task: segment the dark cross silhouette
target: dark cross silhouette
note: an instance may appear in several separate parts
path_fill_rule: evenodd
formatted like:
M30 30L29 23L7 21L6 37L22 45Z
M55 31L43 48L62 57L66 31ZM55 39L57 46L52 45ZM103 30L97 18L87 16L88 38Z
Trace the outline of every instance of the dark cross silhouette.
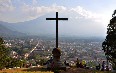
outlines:
M68 18L58 18L58 12L56 12L56 18L46 18L46 20L56 20L56 48L58 48L58 20L68 20Z

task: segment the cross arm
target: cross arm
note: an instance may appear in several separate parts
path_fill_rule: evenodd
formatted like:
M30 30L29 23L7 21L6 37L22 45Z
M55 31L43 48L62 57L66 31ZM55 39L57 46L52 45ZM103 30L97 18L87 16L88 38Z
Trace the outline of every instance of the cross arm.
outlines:
M58 18L58 20L68 20L68 18Z
M61 20L68 20L68 18L46 18L46 20L58 20L56 19Z
M56 20L56 18L46 18L46 20Z

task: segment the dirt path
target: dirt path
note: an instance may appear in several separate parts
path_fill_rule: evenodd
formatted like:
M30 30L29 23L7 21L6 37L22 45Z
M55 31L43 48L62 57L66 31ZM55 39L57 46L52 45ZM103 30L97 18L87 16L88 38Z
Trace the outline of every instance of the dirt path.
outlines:
M48 71L44 70L46 69L40 68L21 68L17 69L5 69L0 71L0 73L54 73L50 71ZM65 70L67 71L62 71L59 73L110 73L112 72L99 71L86 69L78 68L71 68L69 69Z
M102 71L92 70L79 68L72 68L70 69L69 69L65 71L61 71L60 73L111 73L113 72L107 71Z
M13 69L4 69L0 71L0 73L54 73L52 72L43 70L40 68L23 68L15 69L11 68Z
M69 69L65 71L61 71L61 73L92 73L92 71L90 70L78 68L72 68L70 69Z

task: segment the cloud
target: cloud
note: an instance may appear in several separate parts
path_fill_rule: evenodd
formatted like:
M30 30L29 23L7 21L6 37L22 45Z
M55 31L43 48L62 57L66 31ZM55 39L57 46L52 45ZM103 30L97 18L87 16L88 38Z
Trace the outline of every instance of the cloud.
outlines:
M81 19L86 18L84 19L89 19L93 20L97 22L102 22L102 21L104 18L104 16L100 14L95 13L85 9L83 7L79 6L76 6L78 7L72 8L70 10L71 12L75 12L79 15L81 16L77 16L74 18L79 19Z
M13 11L15 8L12 4L11 0L0 0L0 13L9 11Z
M83 19L88 19L98 22L102 23L106 22L107 19L105 18L108 18L100 14L95 13L83 8L84 7L79 6L71 8L68 8L64 6L61 6L54 4L50 6L41 6L35 5L38 3L37 0L32 0L32 3L30 4L25 3L21 0L16 0L18 1L17 5L19 6L14 6L11 0L0 0L0 16L3 18L0 18L0 21L11 22L11 23L22 22L32 20L37 18L48 13L55 12L63 12L68 15L68 13L68 12L73 14L76 13L74 16L69 16L69 17L77 19L81 19L85 18ZM67 13L65 13L66 11Z
M3 18L0 18L0 21L6 21L4 22L14 23L27 21L35 19L41 16L51 12L57 12L55 11L62 12L66 10L66 7L62 6L57 6L59 5L54 4L50 6L40 6L34 5L38 2L35 0L33 0L32 3L33 4L27 4L20 0L15 1L18 2L16 6L15 4L15 8L13 5L11 0L0 0L0 16Z
M53 5L48 7L44 6L38 6L36 7L25 4L21 7L21 10L25 16L30 18L34 19L45 14L52 12L57 12L55 11L60 12L67 10L66 9L66 7L62 6L58 6L53 4Z
M35 5L38 3L37 0L32 0L32 4Z
M12 22L14 21L12 20L17 18L12 18L14 14L15 15L13 12L15 11L15 7L13 5L11 0L0 0L0 21L11 22ZM12 13L13 13L13 14L12 15Z

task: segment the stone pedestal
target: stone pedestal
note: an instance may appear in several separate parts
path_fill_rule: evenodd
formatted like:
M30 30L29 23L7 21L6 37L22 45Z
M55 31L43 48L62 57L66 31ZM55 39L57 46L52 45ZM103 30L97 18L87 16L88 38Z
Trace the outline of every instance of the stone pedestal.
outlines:
M64 64L60 61L61 51L59 48L54 48L52 52L53 56L53 61L51 67L53 70L66 70L66 68Z

